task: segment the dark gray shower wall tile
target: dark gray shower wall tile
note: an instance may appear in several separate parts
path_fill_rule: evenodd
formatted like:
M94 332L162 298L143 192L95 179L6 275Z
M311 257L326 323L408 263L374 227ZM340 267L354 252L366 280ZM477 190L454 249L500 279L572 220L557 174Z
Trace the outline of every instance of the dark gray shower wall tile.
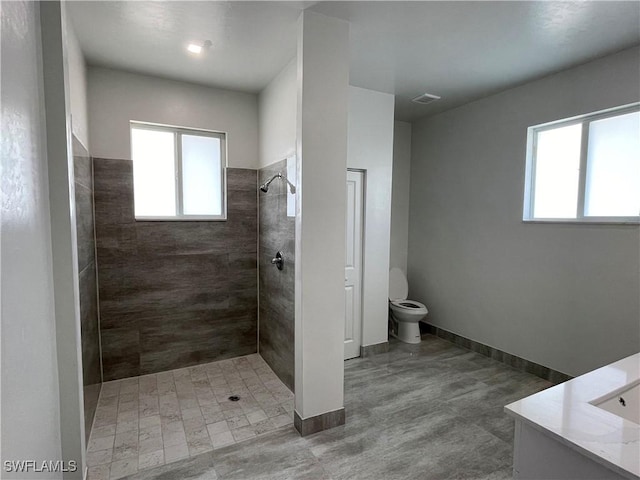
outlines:
M244 355L256 352L257 319L255 313L251 315L238 315L228 309L218 311L179 312L146 319L140 322L141 352L141 369L143 374Z
M286 216L286 199L285 197L283 212L285 212L279 225L280 230L284 233L288 241L294 241L295 237L295 217Z
M104 191L114 191L123 192L128 189L133 190L133 164L132 160L99 158L93 157L94 179L94 189Z
M275 235L281 241L294 238L295 230L295 217L287 217L287 195L278 195L266 196L260 203L260 224L265 228L260 230L260 234Z
M94 217L93 212L93 195L90 189L76 182L75 187L76 223L77 244L78 254L78 267L81 271L90 263L95 261Z
M227 168L227 190L242 190L250 192L257 198L257 190L258 186L257 181L257 171L253 169Z
M94 170L94 184L95 218L96 224L111 224L130 223L135 221L134 212L133 189L133 169L131 161L93 158Z
M95 260L95 254L96 250L94 228L93 182L92 161L86 149L76 137L72 135L72 141L74 168L74 182L78 263L79 299L81 330L81 348L83 376L85 429L87 442L97 404L102 379L100 361L100 349Z
M229 241L226 222L222 221L210 222L167 222L168 231L172 232L175 249L175 253L181 255L216 254L228 251Z
M294 386L294 336L292 316L289 319L287 313L266 305L263 297L261 295L260 312L260 325L259 348L261 355L280 379L292 390Z
M247 290L252 290L256 292L258 279L257 278L257 268L231 268L229 263L228 277L227 279L229 287L232 289L232 292Z
M229 217L227 221L227 248L232 251L248 253L252 252L256 252L258 240L257 232L258 226L257 215L249 216L236 214Z
M137 254L136 229L136 224L96 224L96 252L98 265L107 267L130 264L132 258L136 258Z
M255 288L251 289L240 290L228 297L228 308L233 314L240 313L248 315L252 314L257 316L258 308L258 300Z
M228 204L227 205L227 220L229 220L232 213L239 216L244 216L242 215L253 217L257 220L258 216L258 202L256 197L253 192L240 190L232 190L227 193Z
M102 266L100 272L101 300L126 300L118 297L125 297L129 300L134 301L136 296L154 292L164 293L170 296L171 292L178 291L184 288L196 291L207 289L214 290L225 287L228 281L228 256L224 254L214 255L181 256L177 255L161 257L132 257L129 262ZM168 296L167 301L172 301Z
M107 325L111 316L131 312L136 312L145 315L153 315L160 311L176 309L187 309L218 308L225 305L227 298L231 295L227 253L217 255L178 255L137 259L128 264L115 267L105 267L100 270L100 288L101 312Z
M95 210L95 219L96 225L126 224L135 222L133 202L133 196L132 192L128 192L121 195L116 193L110 192L100 191L96 189L94 192Z
M228 242L225 222L219 222L174 221L176 222L136 222L138 253L142 255L165 255L169 254L185 256L209 254L219 254L227 251Z
M267 363L282 382L292 391L294 390L294 371L289 367L290 363L295 361L294 357L287 351L283 351L276 346L275 347L270 339L266 338L262 340L262 330L260 336L260 355Z
M158 331L150 329L150 319L171 319L207 312L230 322L234 317L253 318L248 327L255 332L257 321L257 174L255 170L227 169L228 197L228 221L195 221L149 222L135 221L133 211L133 195L132 162L125 160L95 159L97 245L100 281L100 299L103 330L113 336L118 331L128 332L135 327L141 343L149 344L155 337L162 338L163 329L172 332L171 320L158 323ZM194 335L181 337L177 350L172 353L165 351L167 358L172 355L171 368L181 367L180 361L192 364L194 358L218 359L221 347L216 344L216 332L209 329ZM257 341L254 333L247 347L246 343L251 335L243 336L236 327L237 340L244 350L256 351ZM122 362L113 362L118 368L117 375L126 376L129 359ZM154 362L146 360L145 372L152 371ZM227 339L225 345L235 344ZM142 365L138 358L137 369Z
M75 196L76 218L77 246L78 250L78 266L79 270L83 270L87 265L95 260L94 212L93 205L93 180L91 160L86 150L78 140L73 135L74 178Z
M84 396L86 441L90 432L97 403L102 380L102 374L100 360L100 337L98 319L98 312L96 278L95 264L92 262L83 270L79 272L79 297L81 328L81 348Z
M293 348L294 332L292 324L294 309L280 306L265 305L261 304L260 309L261 326L267 326L266 331L261 333L260 344L270 345L277 352L289 357L293 357ZM287 348L282 347L283 343L287 345Z
M260 237L259 242L260 248L269 252L273 255L278 251L280 251L286 254L286 258L293 262L295 255L295 245L290 242L294 242L294 229L275 227L267 223L262 223L260 226Z
M295 266L295 234L291 233L290 237L285 241L284 245L283 252L286 253L289 260L289 264L293 267L290 271L291 275L295 274L293 266ZM294 223L293 219L290 223Z
M100 382L95 384L83 385L83 392L85 424L85 443L88 444L89 439L97 406L102 385L102 383Z
M274 195L260 200L260 205L259 212L260 218L259 225L260 223L259 234L261 247L266 248L277 248L281 244L283 240L279 234L281 233L280 229L278 228L279 218L282 214L278 209L278 196Z
M87 150L77 138L73 134L72 139L72 149L74 161L74 178L75 182L79 183L91 190L93 189L92 171L91 158Z
M261 317L261 324L259 342L259 346L260 354L269 365L281 381L293 392L295 382L293 365L294 359L294 353L289 349L283 349L280 343L281 339L277 337L273 338L263 333L262 316Z
M141 318L176 311L190 311L200 309L216 309L229 307L229 299L226 292L214 291L192 291L187 286L180 289L176 289L167 294L158 291L146 292L137 295L134 299L126 298L120 303L116 301L101 301L101 321L103 329L119 326L124 318L135 315Z
M82 340L81 344L83 364L83 375L84 385L95 384L101 382L100 359L100 344L97 317L98 319L96 276L95 263L91 263L83 270L79 272L79 294L81 329L81 336Z
M228 307L231 311L250 316L255 316L257 320L258 310L258 300L254 289L253 293L252 291L239 292L229 297Z
M282 161L259 170L259 183L263 183L280 171L284 178L273 180L267 193L259 192L259 246L258 253L259 275L259 305L260 335L259 339L260 353L276 374L289 388L293 389L294 379L294 326L295 244L295 219L287 216L287 200L286 161ZM280 270L270 263L276 251L282 251L284 258L284 269Z
M258 264L257 253L255 250L252 252L243 252L229 251L229 268L231 272L237 271L250 272L254 275L257 282L257 275Z
M101 300L100 309L101 307L100 318L100 331L102 336L106 330L119 329L124 328L137 329L137 323L141 316L140 313L134 312L133 313L127 312L126 313L112 312L103 313L102 309L104 308Z
M255 192L240 190L229 190L227 193L227 198L228 202L227 209L228 217L235 214L243 215L249 215L257 217L257 197Z
M103 380L106 381L140 375L140 338L138 328L136 324L125 327L101 330L102 350L102 355L104 372L104 376Z

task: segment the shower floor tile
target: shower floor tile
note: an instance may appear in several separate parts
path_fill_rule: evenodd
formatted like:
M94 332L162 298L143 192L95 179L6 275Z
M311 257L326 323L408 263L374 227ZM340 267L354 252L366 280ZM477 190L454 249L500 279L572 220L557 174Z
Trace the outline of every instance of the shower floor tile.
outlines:
M89 480L110 480L124 477L133 473L173 462L264 435L293 423L293 394L278 378L258 354L252 355L149 375L107 382L103 384L87 450L87 460L89 467ZM230 397L239 397L234 402Z

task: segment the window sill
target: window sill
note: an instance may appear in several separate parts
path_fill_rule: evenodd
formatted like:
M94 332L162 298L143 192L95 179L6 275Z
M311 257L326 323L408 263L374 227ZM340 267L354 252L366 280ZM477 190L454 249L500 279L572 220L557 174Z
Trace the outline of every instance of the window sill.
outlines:
M522 223L539 224L567 224L590 225L599 225L604 226L608 225L615 226L640 226L640 218L636 217L627 217L605 218L597 217L599 218L592 218L588 219L584 218L574 219L543 219L539 218L531 219L523 219Z
M143 216L135 217L135 222L173 222L206 221L210 222L221 221L225 221L227 220L226 216L205 216L192 215L188 216L168 216L164 217L154 216L145 217Z

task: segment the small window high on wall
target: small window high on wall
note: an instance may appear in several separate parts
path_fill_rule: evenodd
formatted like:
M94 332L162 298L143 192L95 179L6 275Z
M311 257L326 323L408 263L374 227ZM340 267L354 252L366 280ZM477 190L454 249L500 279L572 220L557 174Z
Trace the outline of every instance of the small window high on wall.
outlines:
M604 223L640 223L640 104L635 104L528 128L527 157L524 209L524 221Z
M131 147L133 164L135 216L137 220L226 220L226 186L225 177L226 157L225 134L214 132L179 128L136 122L131 122Z

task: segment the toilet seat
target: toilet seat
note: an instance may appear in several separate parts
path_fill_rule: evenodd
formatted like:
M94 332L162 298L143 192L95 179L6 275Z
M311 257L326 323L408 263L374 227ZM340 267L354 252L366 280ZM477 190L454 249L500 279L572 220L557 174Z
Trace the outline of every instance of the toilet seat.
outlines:
M390 300L391 308L396 308L402 311L406 311L408 313L412 313L418 315L426 315L428 312L427 307L423 304L419 302L411 300L401 299L394 300Z
M426 309L425 305L419 302L411 300L403 299L397 299L395 300L390 300L391 304L399 308L414 310L419 309Z

